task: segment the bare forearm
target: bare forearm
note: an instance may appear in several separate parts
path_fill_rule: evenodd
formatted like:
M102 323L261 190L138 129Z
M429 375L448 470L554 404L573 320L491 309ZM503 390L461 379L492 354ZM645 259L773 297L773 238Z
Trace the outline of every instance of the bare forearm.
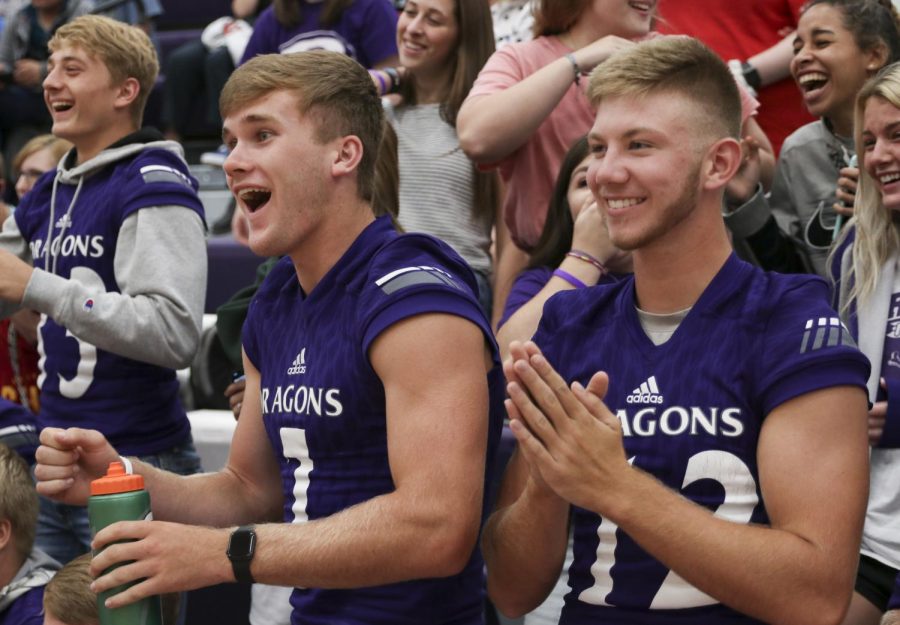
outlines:
M530 481L521 497L510 506L500 509L491 516L484 530L482 546L488 571L487 588L493 602L507 616L516 617L529 612L544 600L558 578L565 557L568 521L568 503L551 493L537 494L536 488Z
M270 524L257 528L258 542L257 553L252 566L253 577L262 583L325 588L348 588L378 585L412 579L449 576L458 573L470 558L478 532L480 504L480 488L467 502L455 509L433 498L414 504L395 492L374 498L323 519L297 524Z
M460 110L457 127L461 147L472 160L482 163L494 163L506 157L525 143L556 107L573 82L573 68L569 60L561 57L514 85L502 91L468 100Z
M515 312L497 332L497 339L501 354L501 358L505 360L509 355L509 344L513 341L527 341L534 335L542 315L544 305L548 299L560 291L572 289L576 287L562 277L552 276L545 286L530 300ZM595 285L601 276L599 270L589 264L579 260L566 258L559 268L587 285Z
M791 33L775 45L749 58L748 62L758 71L763 87L788 77L790 73L789 68L790 61L793 55L793 41L795 34Z
M616 498L617 508L609 512L609 518L651 554L698 589L737 610L770 623L827 623L838 622L850 596L855 568L853 560L859 544L858 534L841 555L826 549L787 529L742 524L715 517L707 510L691 502L639 470L633 470L622 491L629 494ZM717 554L711 558L700 554ZM861 502L845 502L855 506Z
M223 527L278 520L280 516L279 502L270 496L266 497L266 489L249 487L234 473L226 468L219 472L184 476L165 471L133 458L134 471L144 477L146 487L150 494L154 519L189 524Z

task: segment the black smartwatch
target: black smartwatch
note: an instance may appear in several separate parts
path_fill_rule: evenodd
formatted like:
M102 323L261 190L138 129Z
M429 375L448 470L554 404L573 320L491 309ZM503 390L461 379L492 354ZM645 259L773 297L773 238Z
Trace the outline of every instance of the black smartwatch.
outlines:
M742 73L746 81L752 88L758 92L762 88L761 79L757 69L753 65L746 61L741 64Z
M240 583L255 583L250 570L250 565L255 553L256 543L256 535L253 526L241 526L232 533L229 541L229 545L226 553L232 565L236 581Z

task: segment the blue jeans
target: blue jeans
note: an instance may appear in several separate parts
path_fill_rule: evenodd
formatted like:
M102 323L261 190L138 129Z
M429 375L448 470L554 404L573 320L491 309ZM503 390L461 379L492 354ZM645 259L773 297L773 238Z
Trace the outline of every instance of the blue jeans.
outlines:
M36 545L61 563L65 563L90 550L91 535L86 507L59 504L41 496L36 541ZM165 470L182 475L188 475L201 472L200 458L195 449L190 436L183 444L161 453L139 457L142 461Z

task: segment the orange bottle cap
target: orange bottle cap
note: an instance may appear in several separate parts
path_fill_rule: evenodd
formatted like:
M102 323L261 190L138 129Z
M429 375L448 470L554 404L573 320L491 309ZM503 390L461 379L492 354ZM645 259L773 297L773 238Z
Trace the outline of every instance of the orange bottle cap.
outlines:
M144 486L144 481L142 475L130 474L126 474L123 463L117 461L110 463L107 473L104 477L92 481L90 490L92 495L103 495L143 490Z

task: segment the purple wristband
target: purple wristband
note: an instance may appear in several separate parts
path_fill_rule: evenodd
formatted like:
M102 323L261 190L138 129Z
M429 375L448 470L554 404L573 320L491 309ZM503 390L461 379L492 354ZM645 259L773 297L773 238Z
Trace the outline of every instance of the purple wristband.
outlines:
M564 280L576 288L586 288L588 284L586 284L573 275L559 268L554 270L552 275L560 278Z
M386 82L382 74L379 70L369 70L370 75L374 76L378 83L380 87L379 96L384 95L388 92L387 89Z

